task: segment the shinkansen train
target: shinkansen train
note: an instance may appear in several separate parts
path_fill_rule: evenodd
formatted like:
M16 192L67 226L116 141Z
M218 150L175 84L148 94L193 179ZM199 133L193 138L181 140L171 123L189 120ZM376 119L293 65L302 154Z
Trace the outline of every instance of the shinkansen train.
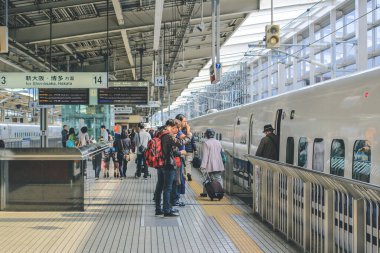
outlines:
M379 185L380 181L379 171L380 159L379 153L380 145L380 67L348 76L331 80L295 91L282 94L238 107L225 110L199 117L190 121L192 131L200 142L205 138L204 133L207 128L213 128L216 132L216 138L220 140L225 150L233 155L234 165L234 171L250 174L251 166L243 155L248 154L254 155L263 135L263 126L267 124L273 124L275 132L280 138L280 162L291 164L309 169L337 175Z
M0 123L0 139L4 140L9 139L38 139L40 135L40 126L38 125L24 124L12 124ZM48 137L60 137L61 133L62 127L58 126L48 126Z

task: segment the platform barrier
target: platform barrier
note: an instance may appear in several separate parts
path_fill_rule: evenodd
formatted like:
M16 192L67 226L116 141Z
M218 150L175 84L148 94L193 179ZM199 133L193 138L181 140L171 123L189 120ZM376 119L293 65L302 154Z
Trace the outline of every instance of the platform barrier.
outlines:
M295 242L307 252L379 252L380 200L380 187L354 180L310 170L295 166L254 156L247 155L248 160L253 164L253 211L260 216L262 220L271 224L274 229L284 234L288 240Z
M5 211L58 211L81 210L85 210L85 194L91 194L85 186L85 180L86 166L88 158L110 147L106 142L100 144L92 144L79 148L13 148L0 150L0 210Z
M28 148L33 147L38 148L41 146L41 142L39 138L29 138L25 139L21 138L13 138L11 139L4 139L5 147L8 148ZM61 137L56 137L58 138L48 138L48 147L62 147L62 142Z

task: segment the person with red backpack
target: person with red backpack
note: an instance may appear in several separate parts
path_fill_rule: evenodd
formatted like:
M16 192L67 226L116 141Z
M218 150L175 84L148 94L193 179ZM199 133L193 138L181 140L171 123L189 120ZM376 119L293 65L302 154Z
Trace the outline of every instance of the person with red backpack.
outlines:
M156 186L155 195L156 215L164 215L164 217L174 217L179 215L178 210L173 209L171 205L170 200L172 189L174 179L178 168L174 157L178 157L187 152L185 151L178 151L178 148L190 141L191 136L187 136L181 140L176 139L175 137L178 131L179 127L173 119L169 119L165 124L165 128L158 132L156 136L160 139L162 151L159 158L163 163L163 167L157 167L157 172L158 178ZM161 209L161 194L163 191L163 209Z

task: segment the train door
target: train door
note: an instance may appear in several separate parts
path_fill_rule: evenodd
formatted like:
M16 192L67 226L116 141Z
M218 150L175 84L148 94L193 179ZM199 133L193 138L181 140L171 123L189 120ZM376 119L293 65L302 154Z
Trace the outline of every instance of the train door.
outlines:
M275 125L275 134L279 137L279 141L278 148L279 148L278 152L280 155L280 143L281 137L280 139L281 135L281 122L283 114L283 109L278 109L276 114Z
M250 118L249 127L248 145L248 154L251 154L251 149L252 141L253 137L252 139L252 133L253 117L253 113Z

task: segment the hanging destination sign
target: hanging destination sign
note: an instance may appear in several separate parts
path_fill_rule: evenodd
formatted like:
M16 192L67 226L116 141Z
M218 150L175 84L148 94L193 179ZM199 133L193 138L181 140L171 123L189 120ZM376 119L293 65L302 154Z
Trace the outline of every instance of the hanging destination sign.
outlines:
M85 105L89 104L89 89L39 89L39 105L78 105L80 104Z
M107 74L106 72L16 72L8 73L0 73L0 88L47 88L51 89L74 88L107 88L108 85Z
M149 82L145 81L136 81L120 80L122 81L116 80L118 81L109 81L109 88L105 89L98 89L98 104L126 105L132 105L147 104L148 100L148 90Z

